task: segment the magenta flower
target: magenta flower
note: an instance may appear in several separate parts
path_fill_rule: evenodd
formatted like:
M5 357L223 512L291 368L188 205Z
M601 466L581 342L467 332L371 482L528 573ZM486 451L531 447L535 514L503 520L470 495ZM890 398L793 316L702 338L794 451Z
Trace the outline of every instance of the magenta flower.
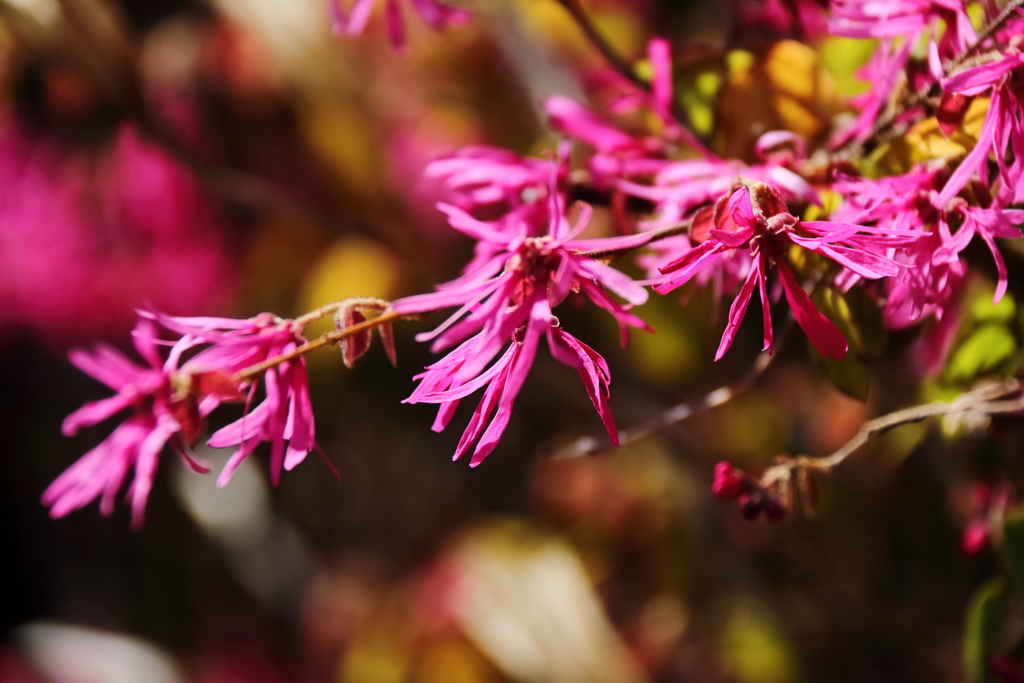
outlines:
M830 141L830 147L839 148L852 140L863 141L869 136L876 121L890 101L899 78L907 64L914 41L909 38L897 47L889 40L883 40L868 63L857 72L858 77L863 81L871 84L871 88L863 93L850 99L849 104L860 111L853 122L839 130Z
M647 301L647 291L627 276L586 253L641 247L651 238L649 234L582 240L574 239L586 226L592 213L590 205L580 204L580 219L571 231L561 208L561 199L552 185L549 204L551 208L547 236L532 237L530 227L522 222L512 230L498 231L493 224L477 220L457 207L442 203L437 207L447 215L451 226L485 244L493 255L456 280L440 286L438 292L408 297L394 302L391 307L398 313L420 313L456 306L462 307L433 332L417 336L421 341L436 338L432 347L435 352L452 346L480 331L495 335L498 340L485 364L527 319L532 305L543 298L550 307L558 306L572 291L580 291L592 301L612 314L620 324L625 342L628 326L646 329L647 325L608 295L609 291L621 297L630 305L639 305Z
M979 236L989 248L995 262L997 273L997 284L994 296L994 303L998 303L1005 293L1008 285L1006 264L995 242L995 238L1008 239L1020 239L1022 235L1020 224L1024 223L1024 210L1014 209L1004 209L995 205L987 209L958 203L938 223L938 233L943 244L933 252L932 259L934 264L958 260L960 254L967 246L975 235ZM951 218L957 218L960 226L954 235L950 230Z
M81 458L56 479L42 495L42 503L51 507L51 517L61 517L100 498L100 512L107 516L113 512L115 498L129 470L134 467L135 473L129 492L132 511L132 526L137 529L142 525L145 507L161 451L168 443L196 471L207 471L187 454L187 448L201 435L203 418L222 401L235 395L235 390L223 369L212 364L194 372L178 368L182 353L197 343L186 335L172 346L166 360L160 360L153 323L141 319L133 335L136 349L149 365L139 366L111 347L101 345L93 352L73 349L69 358L75 366L117 391L112 397L87 404L66 418L61 429L66 436L74 435L80 428L98 423L124 410L131 409L132 413L108 438Z
M369 19L371 11L378 0L354 0L350 10L346 11L342 4L343 0L328 0L333 30L340 35L356 36L362 33ZM434 0L409 0L413 7L424 21L435 30L442 30L450 25L465 24L472 16L467 12ZM385 0L385 15L388 35L395 48L403 50L406 46L406 32L399 0Z
M709 207L698 212L691 231L691 236L701 244L661 270L670 278L654 288L663 293L679 287L718 259L738 249L749 250L753 264L730 309L728 322L715 358L720 359L731 345L755 288L759 291L762 303L764 330L764 349L771 352L773 347L773 335L767 287L767 273L772 264L779 271L783 290L797 322L821 354L841 359L849 346L832 322L817 310L798 282L785 257L791 245L797 245L831 259L860 276L870 279L895 276L901 270L894 261L871 252L881 248L904 246L915 239L917 235L900 235L852 224L822 221L801 221L787 212L786 207L777 191L763 184L748 181L729 195L721 198L713 210Z
M547 97L542 103L553 128L596 149L596 154L589 160L589 166L598 185L614 183L615 179L655 173L667 163L663 157L676 143L683 143L705 158L717 159L716 155L673 117L672 63L669 42L656 37L648 43L648 57L654 69L650 92L638 91L634 83L624 83L629 92L615 100L608 109L614 112L630 111L645 106L661 120L663 128L659 136L639 139L622 131L572 99L556 95Z
M534 359L540 334L547 334L553 356L580 371L596 408L612 432L614 428L600 387L607 388L608 373L601 357L561 330L550 311L575 290L612 314L620 324L623 345L628 339L628 327L650 329L628 307L646 302L647 291L627 276L587 254L593 252L632 248L646 244L650 235L582 240L573 239L586 227L592 211L588 205L580 204L580 218L572 230L563 212L560 196L553 182L549 186L549 219L546 236L533 237L525 223L513 232L496 230L495 226L475 219L457 207L439 203L438 208L448 215L451 226L487 245L493 255L457 280L442 286L434 293L409 297L393 302L392 307L397 313L420 313L456 306L460 309L432 332L417 336L422 341L433 339L434 352L459 344L455 349L416 378L421 382L407 401L441 403L433 429L443 431L461 398L486 385L490 385L457 453L457 458L480 437L473 459L475 465L490 453L507 424L511 406ZM496 405L499 411L485 433L480 431ZM609 295L609 291L628 302L624 306ZM489 366L502 349L507 349L496 364Z
M639 224L647 230L675 225L685 220L694 209L716 201L730 190L738 177L745 177L776 187L787 200L800 200L820 206L820 197L811 185L788 166L804 159L804 141L800 137L786 131L775 131L762 135L757 141L756 150L763 163L748 165L738 160L694 159L663 163L654 176L650 185L624 180L617 181L617 188L630 195L655 202L655 218ZM784 147L791 151L785 154L776 152Z
M1021 120L1020 103L1013 90L1013 73L1024 64L1024 53L1014 52L992 62L962 70L941 82L944 92L971 97L990 91L990 104L976 145L950 177L935 201L936 207L943 208L960 192L973 175L977 174L984 185L989 183L987 163L990 154L994 153L1010 202L1024 200L1024 160L1020 157L1024 149L1024 124ZM1006 154L1008 146L1014 150L1014 161L1007 167Z
M503 212L520 210L524 207L544 207L551 173L551 162L541 159L525 158L505 149L485 146L463 147L454 154L434 160L424 170L424 178L440 180L450 193L456 206L470 213L482 210L495 210ZM563 176L568 169L559 165L559 177Z
M814 0L797 0L793 2L784 2L780 0L763 0L763 2L748 2L740 4L740 18L745 28L763 25L784 36L801 36L807 39L816 40L827 34L825 4Z
M279 484L282 470L291 470L305 459L307 454L316 447L314 420L309 393L305 360L302 356L274 365L263 374L266 399L250 411L248 407L256 388L256 382L250 387L246 415L214 433L208 441L208 445L215 448L238 447L218 477L217 486L226 486L235 469L262 442L271 443L270 470L272 484ZM294 322L265 313L248 320L221 318L179 318L151 314L163 325L187 337L212 345L187 363L186 367L202 371L210 364L234 373L271 358L291 352L306 341L302 336L302 330Z
M30 327L50 340L69 341L91 335L130 331L135 322L133 309L147 300L182 312L222 306L233 295L236 267L224 250L223 230L213 206L203 198L193 177L128 124L120 127L107 146L89 152L69 148L68 142L17 124L7 127L0 139L0 330L10 327Z
M900 261L909 267L901 269L900 273L885 281L888 294L883 314L886 326L891 329L901 329L914 324L931 314L941 321L946 317L947 311L956 300L966 273L966 264L959 257L939 259L933 257L942 247L942 235L938 232L929 232L922 235L914 245L907 257L896 256ZM940 222L944 223L945 218L939 218ZM948 227L943 231L948 233Z
M828 31L834 35L858 38L880 38L907 37L908 42L913 42L908 36L918 33L940 18L951 17L955 14L965 14L963 4L960 0L832 0L832 14L827 21Z
M508 425L513 405L535 359L541 335L545 334L552 357L578 371L593 405L601 417L613 444L618 446L618 437L613 416L607 401L609 396L610 372L605 360L592 349L562 330L545 299L538 299L531 308L529 320L513 334L511 342L502 356L488 368L470 380L460 383L453 381L467 367L476 367L483 333L469 340L418 377L421 382L405 402L441 404L433 429L439 432L446 427L461 399L483 387L487 387L456 449L453 460L458 460L476 444L470 463L472 467L479 465L495 448Z

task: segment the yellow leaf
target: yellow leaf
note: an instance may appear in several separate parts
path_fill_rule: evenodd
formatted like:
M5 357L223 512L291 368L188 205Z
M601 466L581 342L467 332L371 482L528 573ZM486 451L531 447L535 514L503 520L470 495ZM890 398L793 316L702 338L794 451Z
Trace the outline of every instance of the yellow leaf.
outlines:
M736 51L727 56L728 73L719 107L718 143L725 155L749 159L756 138L769 130L787 129L810 138L824 136L830 119L846 107L835 78L823 68L814 50L798 42L786 40L774 44L762 55Z
M341 100L308 102L299 112L301 129L309 144L346 185L365 195L375 194L382 186L381 160L378 152L383 144L375 136L375 129L360 111L353 106Z

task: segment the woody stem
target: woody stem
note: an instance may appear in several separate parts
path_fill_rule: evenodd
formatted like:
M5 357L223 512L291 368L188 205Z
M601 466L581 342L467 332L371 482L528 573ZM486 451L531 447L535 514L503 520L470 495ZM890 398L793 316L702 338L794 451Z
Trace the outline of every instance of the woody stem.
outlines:
M981 47L982 43L988 39L1007 22L1016 10L1024 6L1024 0L1011 0L997 16L977 34L977 39L969 46L953 61L953 66L959 66Z
M954 415L994 416L998 414L1018 412L1024 409L1024 395L1020 395L1022 383L1014 378L997 384L984 386L964 394L950 402L938 402L910 407L890 413L864 423L856 435L840 449L830 455L818 458L803 456L782 459L780 463L767 469L762 476L762 485L768 486L777 481L786 479L793 470L803 470L829 474L873 438L901 425L919 422L932 417Z
M388 310L377 317L337 330L330 331L317 338L302 345L291 351L271 358L242 370L234 375L233 380L237 382L247 381L282 363L293 360L315 350L335 343L344 339L405 317L401 314Z

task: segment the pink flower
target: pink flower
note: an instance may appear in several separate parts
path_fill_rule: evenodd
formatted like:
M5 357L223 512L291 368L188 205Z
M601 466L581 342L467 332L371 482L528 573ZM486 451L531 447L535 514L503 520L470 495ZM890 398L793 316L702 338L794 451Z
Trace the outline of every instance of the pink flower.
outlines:
M135 475L130 490L133 528L139 528L143 521L145 507L160 453L168 442L196 471L207 471L187 454L187 449L201 434L203 417L235 392L221 368L209 363L204 371L178 369L182 353L197 343L187 335L173 345L166 361L160 359L153 323L141 319L133 335L136 349L150 366L138 366L115 349L100 344L94 352L72 350L69 358L75 366L117 391L112 397L87 404L66 418L61 428L66 436L74 435L80 428L98 423L124 410L131 409L132 413L108 438L81 458L56 479L43 494L41 503L51 507L51 517L61 517L100 498L100 511L107 516L113 512L114 500L129 470L134 467Z
M1010 53L995 61L962 70L942 81L944 92L966 96L976 96L990 90L990 104L976 144L949 179L935 201L937 207L944 208L960 191L972 176L977 174L984 185L989 185L988 157L994 153L1009 201L1016 202L1024 198L1024 160L1020 157L1024 149L1024 123L1021 119L1021 105L1013 90L1012 81L1014 72L1024 64L1024 53ZM1008 146L1014 150L1014 161L1008 166L1006 162Z
M881 38L904 37L921 31L945 13L949 15L964 13L963 4L958 0L832 0L832 14L827 21L828 31L834 35L858 38Z
M1005 262L995 242L995 238L1008 239L1020 239L1022 235L1020 224L1024 223L1024 210L1014 209L1004 209L996 205L986 208L968 206L964 203L956 203L938 223L938 231L943 245L934 251L932 257L933 263L952 262L967 246L976 234L987 244L995 262L997 273L997 284L994 296L994 303L998 303L1005 293L1008 285ZM950 230L950 220L955 218L961 225L954 235Z
M740 4L741 20L745 28L764 25L782 36L796 36L811 40L818 40L827 34L825 3L814 0L797 0L791 3L780 0L764 0L760 2L749 2Z
M266 398L251 411L247 409L256 389L255 381L250 388L246 413L243 417L215 432L208 441L209 446L219 448L238 446L218 478L218 486L226 486L235 469L263 441L271 444L270 469L272 484L279 484L282 470L291 470L305 459L307 454L316 447L314 420L309 393L305 359L301 356L270 367L263 375ZM293 351L305 342L301 329L293 321L278 318L272 314L265 313L248 320L221 318L180 318L151 314L163 325L187 337L212 345L187 363L187 367L202 370L211 364L233 374L261 362Z
M648 43L648 57L654 70L650 92L638 90L636 85L616 75L611 76L628 89L628 93L612 102L608 110L618 113L646 107L661 120L663 128L658 137L637 138L622 131L572 99L556 95L547 97L542 103L553 128L596 149L596 154L588 161L597 185L609 184L619 177L626 178L638 175L655 173L664 166L666 153L680 141L705 158L717 159L716 155L674 118L672 71L670 44L662 38L655 38Z
M455 205L468 212L493 209L503 212L514 211L523 207L544 206L551 172L551 161L522 157L506 149L484 146L463 147L452 155L437 159L428 164L424 171L424 178L440 180L451 194ZM568 170L559 166L559 177Z
M214 207L202 197L194 180L162 151L150 143L131 126L121 126L109 146L93 152L70 149L54 137L39 135L20 125L12 125L0 139L0 329L24 325L58 341L131 330L134 323L133 309L148 299L166 307L188 312L203 308L216 309L231 298L236 270L224 251L222 226L218 224Z
M592 210L587 204L580 205L580 219L571 231L562 207L561 198L553 181L549 185L549 217L546 236L534 237L528 225L521 224L514 230L499 231L494 225L477 220L455 206L438 204L453 227L487 245L493 255L455 281L440 286L438 292L398 300L391 305L398 313L417 313L458 306L459 310L432 332L416 337L422 341L434 339L433 351L459 346L416 378L421 382L407 401L440 403L434 431L441 431L451 419L459 399L487 385L488 389L455 457L479 439L473 458L474 465L490 453L507 424L513 402L532 364L541 333L547 335L553 356L579 370L597 409L612 433L614 429L601 387L607 388L608 372L601 357L560 329L550 310L576 290L613 315L621 326L623 345L628 340L628 326L649 329L628 307L646 302L647 292L641 285L586 253L639 247L648 241L649 235L581 240L573 238L587 226ZM483 433L483 425L497 405L497 415ZM628 305L615 301L608 292L621 296ZM506 348L499 361L490 363Z
M603 421L613 444L618 446L618 438L613 416L607 401L609 396L610 372L605 360L595 351L561 329L546 300L541 298L531 307L529 320L514 333L511 343L499 359L472 379L461 383L454 381L467 366L476 366L482 334L469 340L416 378L420 383L405 403L438 403L440 407L433 429L439 432L446 427L461 399L483 387L487 387L457 447L453 460L458 460L476 444L470 463L475 468L493 451L508 425L514 401L523 385L535 358L541 335L546 335L549 350L554 358L578 371L593 404Z
M839 359L844 356L848 347L838 329L815 308L786 261L786 255L791 245L797 245L835 261L860 276L870 279L895 276L900 270L894 261L871 252L880 248L903 246L916 239L917 235L901 235L853 224L819 221L801 221L788 213L777 191L761 183L746 181L730 195L721 198L714 209L702 209L695 218L691 234L701 244L661 270L671 276L663 283L655 286L656 291L665 292L679 287L718 259L738 249L749 250L752 261L751 269L730 309L728 323L715 358L720 359L731 345L755 288L759 291L762 303L764 330L764 349L772 352L773 336L767 286L767 270L774 264L780 275L782 287L797 322L804 330L812 344L824 355Z
M392 307L398 313L420 313L456 306L462 307L434 332L418 336L421 341L436 338L432 348L436 353L482 331L495 336L498 345L487 346L491 352L484 364L507 342L513 331L526 322L532 305L543 298L552 308L562 302L571 291L580 291L615 317L622 328L625 342L627 326L646 328L644 323L608 295L609 290L633 305L640 305L647 300L647 291L627 276L585 253L634 248L644 245L650 238L649 234L582 240L574 239L588 224L592 211L590 205L580 204L580 218L571 231L562 207L560 195L552 182L549 186L549 214L547 236L533 237L531 226L522 222L514 223L500 230L493 224L479 221L455 206L442 203L437 207L447 215L452 227L474 238L492 254L458 279L440 286L438 292L409 297L393 302Z
M915 40L908 37L900 46L895 46L891 40L883 40L869 62L857 72L858 78L872 85L870 89L850 99L849 103L861 112L853 122L839 130L830 141L830 147L838 148L846 144L851 140L863 141L870 135L876 121L888 105L898 81L906 66Z
M342 0L328 0L334 33L352 36L361 35L369 19L370 13L377 0L355 0L347 13L342 4ZM450 25L465 24L472 16L467 12L434 0L409 0L413 7L424 21L435 30L442 30ZM388 35L395 48L403 50L406 46L406 33L399 0L385 0L385 12Z
M758 139L756 150L764 163L748 165L738 160L694 159L663 163L650 185L624 180L617 181L617 188L630 195L655 202L655 218L641 223L641 227L652 229L675 225L683 221L696 208L716 201L729 191L738 177L745 177L777 187L785 199L803 201L820 206L819 195L810 184L788 166L793 162L803 161L804 155L804 140L798 136L784 131L774 131L763 135ZM772 152L786 146L792 151L786 155Z

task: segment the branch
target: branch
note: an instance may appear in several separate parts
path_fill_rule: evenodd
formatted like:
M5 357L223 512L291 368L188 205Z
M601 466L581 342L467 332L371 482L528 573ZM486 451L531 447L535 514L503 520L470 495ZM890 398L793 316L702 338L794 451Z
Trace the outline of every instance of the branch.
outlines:
M966 48L964 52L953 61L952 66L959 66L981 47L982 43L986 41L1010 19L1014 12L1024 6L1024 0L1011 0L1004 8L996 18L994 19L978 33L976 41Z
M787 485L794 472L815 472L827 474L843 463L873 438L899 426L919 422L935 416L956 416L964 420L988 419L992 415L1024 411L1024 397L1021 382L1016 379L1010 379L996 384L988 384L958 397L951 402L938 402L911 407L890 413L865 423L850 441L831 455L815 458L804 456L780 458L778 464L766 469L759 482L764 489Z
M757 357L752 365L739 380L716 389L700 398L679 404L667 410L647 421L631 429L619 433L619 445L623 446L637 441L684 420L722 405L738 395L747 391L761 378L776 356L764 350ZM611 448L612 444L607 437L584 436L565 446L555 449L550 456L554 458L572 458L585 456ZM785 343L793 327L793 316L789 315L781 330L775 350L777 352Z
M632 64L616 51L600 33L583 9L579 0L554 0L567 10L591 44L597 49L615 71L643 90L650 92L651 88L650 84L639 78L634 71Z
M357 334L369 331L381 325L401 319L411 318L416 316L406 316L387 309L379 316L347 327L342 329L329 331L318 338L308 342L289 352L274 357L240 371L234 375L233 380L237 382L247 381L278 365L295 359L317 349L330 345Z
M606 258L625 254L636 249L667 238L687 233L691 227L692 223L692 219L685 222L663 228L653 231L650 239L642 244L637 246L625 247L617 249L582 251L571 251L577 255L586 256L597 259Z
M591 44L608 62L612 69L646 93L652 93L652 87L650 83L638 77L631 62L622 56L601 34L583 9L580 0L554 0L569 13ZM693 126L687 115L673 98L671 105L671 115L679 126L681 140L701 153L710 156L716 156L701 141L692 130Z

